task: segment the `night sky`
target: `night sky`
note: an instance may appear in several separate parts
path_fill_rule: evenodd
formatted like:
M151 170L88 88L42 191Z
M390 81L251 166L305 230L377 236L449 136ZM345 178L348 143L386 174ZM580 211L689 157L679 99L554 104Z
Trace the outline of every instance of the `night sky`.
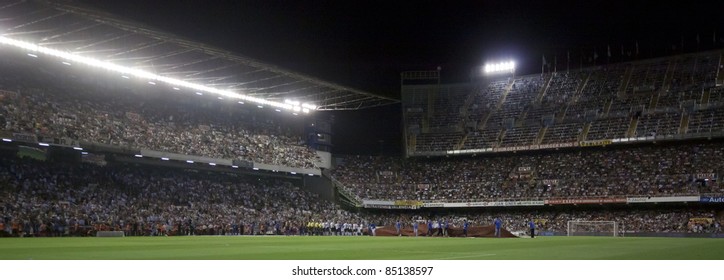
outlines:
M399 98L399 72L411 70L433 70L440 65L444 83L468 81L474 68L488 61L513 58L519 66L518 74L540 73L542 56L551 64L556 59L558 71L565 69L569 53L571 68L593 65L594 50L598 54L597 64L676 54L686 52L724 47L724 1L577 1L480 1L256 1L222 0L193 1L129 0L120 1L80 0L85 4L191 40L213 45L249 57L323 79L382 95ZM358 112L335 112L335 153L380 153L401 153L400 109L398 105ZM636 41L639 46L639 56L635 52ZM606 57L610 46L611 58Z

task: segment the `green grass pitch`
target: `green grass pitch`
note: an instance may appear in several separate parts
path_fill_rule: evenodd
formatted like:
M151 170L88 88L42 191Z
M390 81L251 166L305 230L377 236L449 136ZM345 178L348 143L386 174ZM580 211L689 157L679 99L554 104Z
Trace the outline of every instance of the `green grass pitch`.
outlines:
M602 237L554 237L498 239L490 238L337 237L233 236L183 236L179 237L72 238L0 238L0 259L23 260L33 259L90 260L160 259L165 260L187 259L198 260L419 260L602 260L724 260L724 239L704 238L624 238Z

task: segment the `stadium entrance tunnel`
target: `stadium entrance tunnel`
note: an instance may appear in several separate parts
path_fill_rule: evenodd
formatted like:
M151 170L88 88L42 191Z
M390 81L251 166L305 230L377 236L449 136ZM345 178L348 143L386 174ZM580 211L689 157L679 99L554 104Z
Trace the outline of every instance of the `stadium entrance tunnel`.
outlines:
M469 227L467 237L488 237L495 238L495 227L491 225L489 226L477 226ZM376 229L376 236L397 236L396 228L392 227L381 227ZM447 236L452 237L465 237L462 228L449 228ZM503 228L500 233L500 238L516 238L518 237L509 231ZM412 228L404 228L399 231L402 236L414 236L414 232ZM418 231L418 236L428 236L428 231L426 227L424 229L421 225ZM432 236L434 237L438 236L437 229L434 229Z

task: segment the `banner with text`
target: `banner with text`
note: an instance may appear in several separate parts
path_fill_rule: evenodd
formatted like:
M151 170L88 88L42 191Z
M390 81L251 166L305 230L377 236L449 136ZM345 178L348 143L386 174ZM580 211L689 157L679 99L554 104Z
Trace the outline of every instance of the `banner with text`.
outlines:
M624 198L583 198L581 199L553 199L545 200L545 204L553 205L562 204L603 204L622 203L626 203L628 199Z
M682 196L678 197L628 197L626 200L627 203L648 203L669 202L696 202L700 201L700 196Z
M702 196L701 195L700 202L705 203L724 203L724 196Z

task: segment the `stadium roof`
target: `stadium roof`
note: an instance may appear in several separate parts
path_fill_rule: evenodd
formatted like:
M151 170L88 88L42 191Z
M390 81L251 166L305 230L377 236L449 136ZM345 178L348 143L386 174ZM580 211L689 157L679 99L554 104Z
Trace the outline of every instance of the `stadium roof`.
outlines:
M153 73L158 75L277 102L292 100L316 105L318 110L354 110L399 103L397 99L386 97L308 76L200 43L191 41L132 22L120 19L103 12L70 4L39 0L9 0L0 5L0 35L6 38L35 44L41 47L49 48Z

